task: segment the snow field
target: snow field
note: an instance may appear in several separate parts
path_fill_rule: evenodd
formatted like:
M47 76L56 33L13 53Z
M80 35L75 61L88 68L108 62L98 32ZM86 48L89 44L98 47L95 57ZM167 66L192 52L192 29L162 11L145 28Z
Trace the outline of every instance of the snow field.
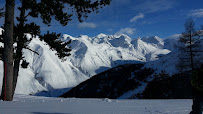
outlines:
M66 98L68 99L60 98L53 98L41 97L22 95L16 94L14 98L14 101L10 102L6 102L0 101L0 106L1 114L16 114L17 111L20 114L187 114L191 111L192 100L138 100L123 100L101 99L86 99Z

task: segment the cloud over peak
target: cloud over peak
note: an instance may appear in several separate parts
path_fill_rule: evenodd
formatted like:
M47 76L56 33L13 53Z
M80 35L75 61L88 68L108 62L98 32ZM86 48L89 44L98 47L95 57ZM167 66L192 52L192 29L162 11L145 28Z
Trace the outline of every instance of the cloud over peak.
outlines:
M128 27L126 28L122 28L115 34L124 34L131 35L135 34L136 30L137 29Z
M139 14L133 17L130 21L131 22L135 22L139 19L140 19L144 18L144 14L143 13L139 13Z

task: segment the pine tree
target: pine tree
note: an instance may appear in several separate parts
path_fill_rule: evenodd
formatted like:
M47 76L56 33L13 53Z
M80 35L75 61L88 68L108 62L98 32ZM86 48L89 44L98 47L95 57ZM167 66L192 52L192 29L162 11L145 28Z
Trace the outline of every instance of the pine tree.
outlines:
M195 62L197 58L195 57L199 54L197 53L203 52L201 49L200 51L200 39L202 34L202 30L195 30L195 24L193 20L192 19L188 19L185 24L185 32L181 34L179 41L184 44L179 48L184 52L180 54L182 54L180 58L181 61L179 62L185 65L184 67L189 66L189 70L191 71L192 78L191 83L192 81L193 91L193 104L191 114L200 114L202 113L201 108L202 108L200 104L202 103L200 103L202 99L203 98L200 98L197 91L195 85L199 82L196 80L194 80L194 77L198 77L201 76L197 73L194 74L195 69L196 69L201 66L198 65L199 61L197 62Z
M11 83L13 89L11 90L13 91L12 96L14 93L17 82L18 74L20 65L20 61L23 60L23 55L22 51L23 49L27 49L37 54L37 53L30 49L28 45L30 41L31 40L27 39L24 33L29 33L33 35L40 35L40 27L34 23L26 23L27 21L27 17L29 16L35 18L41 18L43 23L44 23L49 26L51 26L51 22L53 18L58 21L60 22L60 24L64 26L68 24L72 19L71 19L74 14L76 14L80 22L87 18L89 13L94 12L98 12L99 8L102 8L103 6L110 5L111 0L98 0L94 1L90 0L39 0L41 1L33 0L20 0L21 4L21 6L17 8L20 10L20 15L17 19L18 23L14 28L14 40L17 44L17 47L15 47L16 52L14 55L14 67L13 75L10 75L11 79L13 79L12 84ZM50 34L48 33L44 35L41 35L42 39L50 45L50 48L56 50L57 52L58 57L64 60L64 57L70 55L70 48L66 46L71 42L63 42L58 39L60 35L61 34L52 33ZM1 96L2 100L5 95L6 94L2 94L8 89L2 89L2 93ZM47 40L47 37L51 37L51 39ZM8 52L13 53L13 50ZM5 84L3 81L3 88ZM72 11L68 13L66 11ZM5 15L8 15L7 11ZM5 21L5 25L7 24ZM10 32L12 31L7 31Z
M201 52L200 47L200 39L201 31L195 29L195 21L194 23L193 19L188 19L185 23L185 32L183 32L180 36L179 41L181 46L179 48L181 52L179 58L179 64L176 66L183 71L186 70L193 70L198 67L200 66L199 62L196 62L196 57L197 57L199 52Z
M70 55L70 53L68 53L72 50L68 47L66 46L71 43L71 40L67 42L62 42L64 41L60 40L61 34L51 33L47 32L47 34L41 35L40 34L40 39L45 41L50 47L51 50L55 50L57 51L56 56L57 54L59 58L63 60L61 61L65 61L66 60L65 57Z

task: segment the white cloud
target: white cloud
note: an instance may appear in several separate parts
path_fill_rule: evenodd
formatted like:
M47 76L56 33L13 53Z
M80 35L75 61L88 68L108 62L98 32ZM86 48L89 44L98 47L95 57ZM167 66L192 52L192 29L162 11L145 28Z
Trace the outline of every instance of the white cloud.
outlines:
M128 27L126 28L119 29L121 30L116 33L117 34L124 34L131 35L135 34L136 30L137 29L133 28Z
M84 23L79 23L78 26L78 28L96 28L96 24L95 23L87 22L89 23L86 22L82 22Z
M189 16L199 17L203 17L203 9L197 9L195 10L191 10L189 14Z
M133 17L130 21L131 22L135 22L139 19L140 19L144 18L144 14L143 13L139 13L138 15Z
M114 30L112 29L107 29L108 32L112 32Z
M147 13L151 13L161 11L167 10L173 8L175 3L174 0L145 0L145 1L140 3L136 5L135 5L134 9L137 11L141 11Z

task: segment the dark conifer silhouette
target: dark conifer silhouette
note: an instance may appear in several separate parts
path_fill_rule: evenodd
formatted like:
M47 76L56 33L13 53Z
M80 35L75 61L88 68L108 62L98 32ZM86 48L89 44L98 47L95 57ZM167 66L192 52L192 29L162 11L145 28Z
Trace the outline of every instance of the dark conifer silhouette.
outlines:
M31 40L26 38L26 35L23 33L29 33L34 36L35 35L40 35L40 27L34 23L27 23L27 17L40 18L42 19L42 22L49 26L51 26L50 22L51 24L52 19L54 19L64 26L68 24L72 19L72 17L75 13L77 16L79 21L81 22L88 17L88 14L92 12L96 12L97 13L99 9L103 7L103 6L110 5L111 0L98 0L94 1L90 0L39 0L41 1L33 0L20 0L21 4L21 6L17 8L20 10L20 16L16 18L18 22L14 28L14 31L6 30L4 35L3 35L6 40L6 34L11 33L15 33L10 35L15 38L9 42L9 43L13 44L13 40L17 43L17 47L13 48L15 49L14 60L13 59L9 59L13 63L14 61L14 66L11 65L9 69L13 69L12 74L8 74L11 80L12 80L10 84L12 88L12 92L11 95L13 96L17 82L18 74L20 65L20 61L23 59L23 55L22 51L23 49L27 49L37 54L39 54L38 53L30 49L28 45ZM63 42L58 39L60 35L61 34L52 33L50 34L48 33L44 35L41 35L42 39L48 44L50 45L50 48L56 50L57 52L58 57L62 59L62 61L65 60L64 57L70 55L70 48L66 46L71 42ZM1 99L5 100L7 99L3 99L5 95L5 91L10 91L6 89L4 89L5 83L4 81L3 83L3 87L1 97ZM13 0L9 0L5 2L12 3L13 3L13 8L14 8L14 5L15 1ZM5 22L5 29L6 29L8 22ZM13 51L9 50L8 53L13 53ZM9 58L5 55L5 60ZM6 12L5 15L10 15L10 14ZM1 16L4 13L0 13ZM13 50L12 46L10 46L12 50ZM14 17L11 18L14 20ZM13 9L13 13L14 13L14 9ZM52 37L48 39L48 37ZM13 23L12 26L14 25ZM2 36L1 39L2 41Z
M198 80L194 80L194 77L199 77L201 76L197 73L195 73L195 69L196 69L201 66L197 64L200 63L197 58L197 61L199 62L195 62L196 59L195 58L198 54L199 53L203 52L203 50L200 49L200 39L202 34L202 30L196 30L195 27L195 21L194 23L193 19L188 19L185 24L185 32L182 33L179 41L183 43L182 47L181 48L183 51L182 56L181 54L180 60L183 60L179 63L183 63L187 66L182 66L184 67L189 66L189 69L187 70L192 71L188 74L192 75L192 79L191 81L193 89L193 103L192 110L191 114L201 114L202 112L202 106L200 106L200 105L202 101L202 96L200 96L196 86L193 86L199 84Z
M68 47L66 46L71 43L71 40L67 42L65 42L61 40L60 41L61 34L51 33L47 32L47 34L42 35L41 34L40 39L45 41L50 47L50 49L55 50L57 51L56 56L57 54L59 58L63 60L61 61L64 61L66 56L69 56L70 54L71 49Z
M188 19L185 23L185 32L184 32L180 35L179 42L183 44L179 47L182 52L179 58L180 58L180 63L178 67L189 68L186 70L193 70L198 67L201 65L199 63L199 66L197 61L196 63L196 58L195 58L198 54L199 52L203 52L203 51L200 50L200 38L201 32L200 30L196 30L195 27L195 21L194 23L193 19Z

